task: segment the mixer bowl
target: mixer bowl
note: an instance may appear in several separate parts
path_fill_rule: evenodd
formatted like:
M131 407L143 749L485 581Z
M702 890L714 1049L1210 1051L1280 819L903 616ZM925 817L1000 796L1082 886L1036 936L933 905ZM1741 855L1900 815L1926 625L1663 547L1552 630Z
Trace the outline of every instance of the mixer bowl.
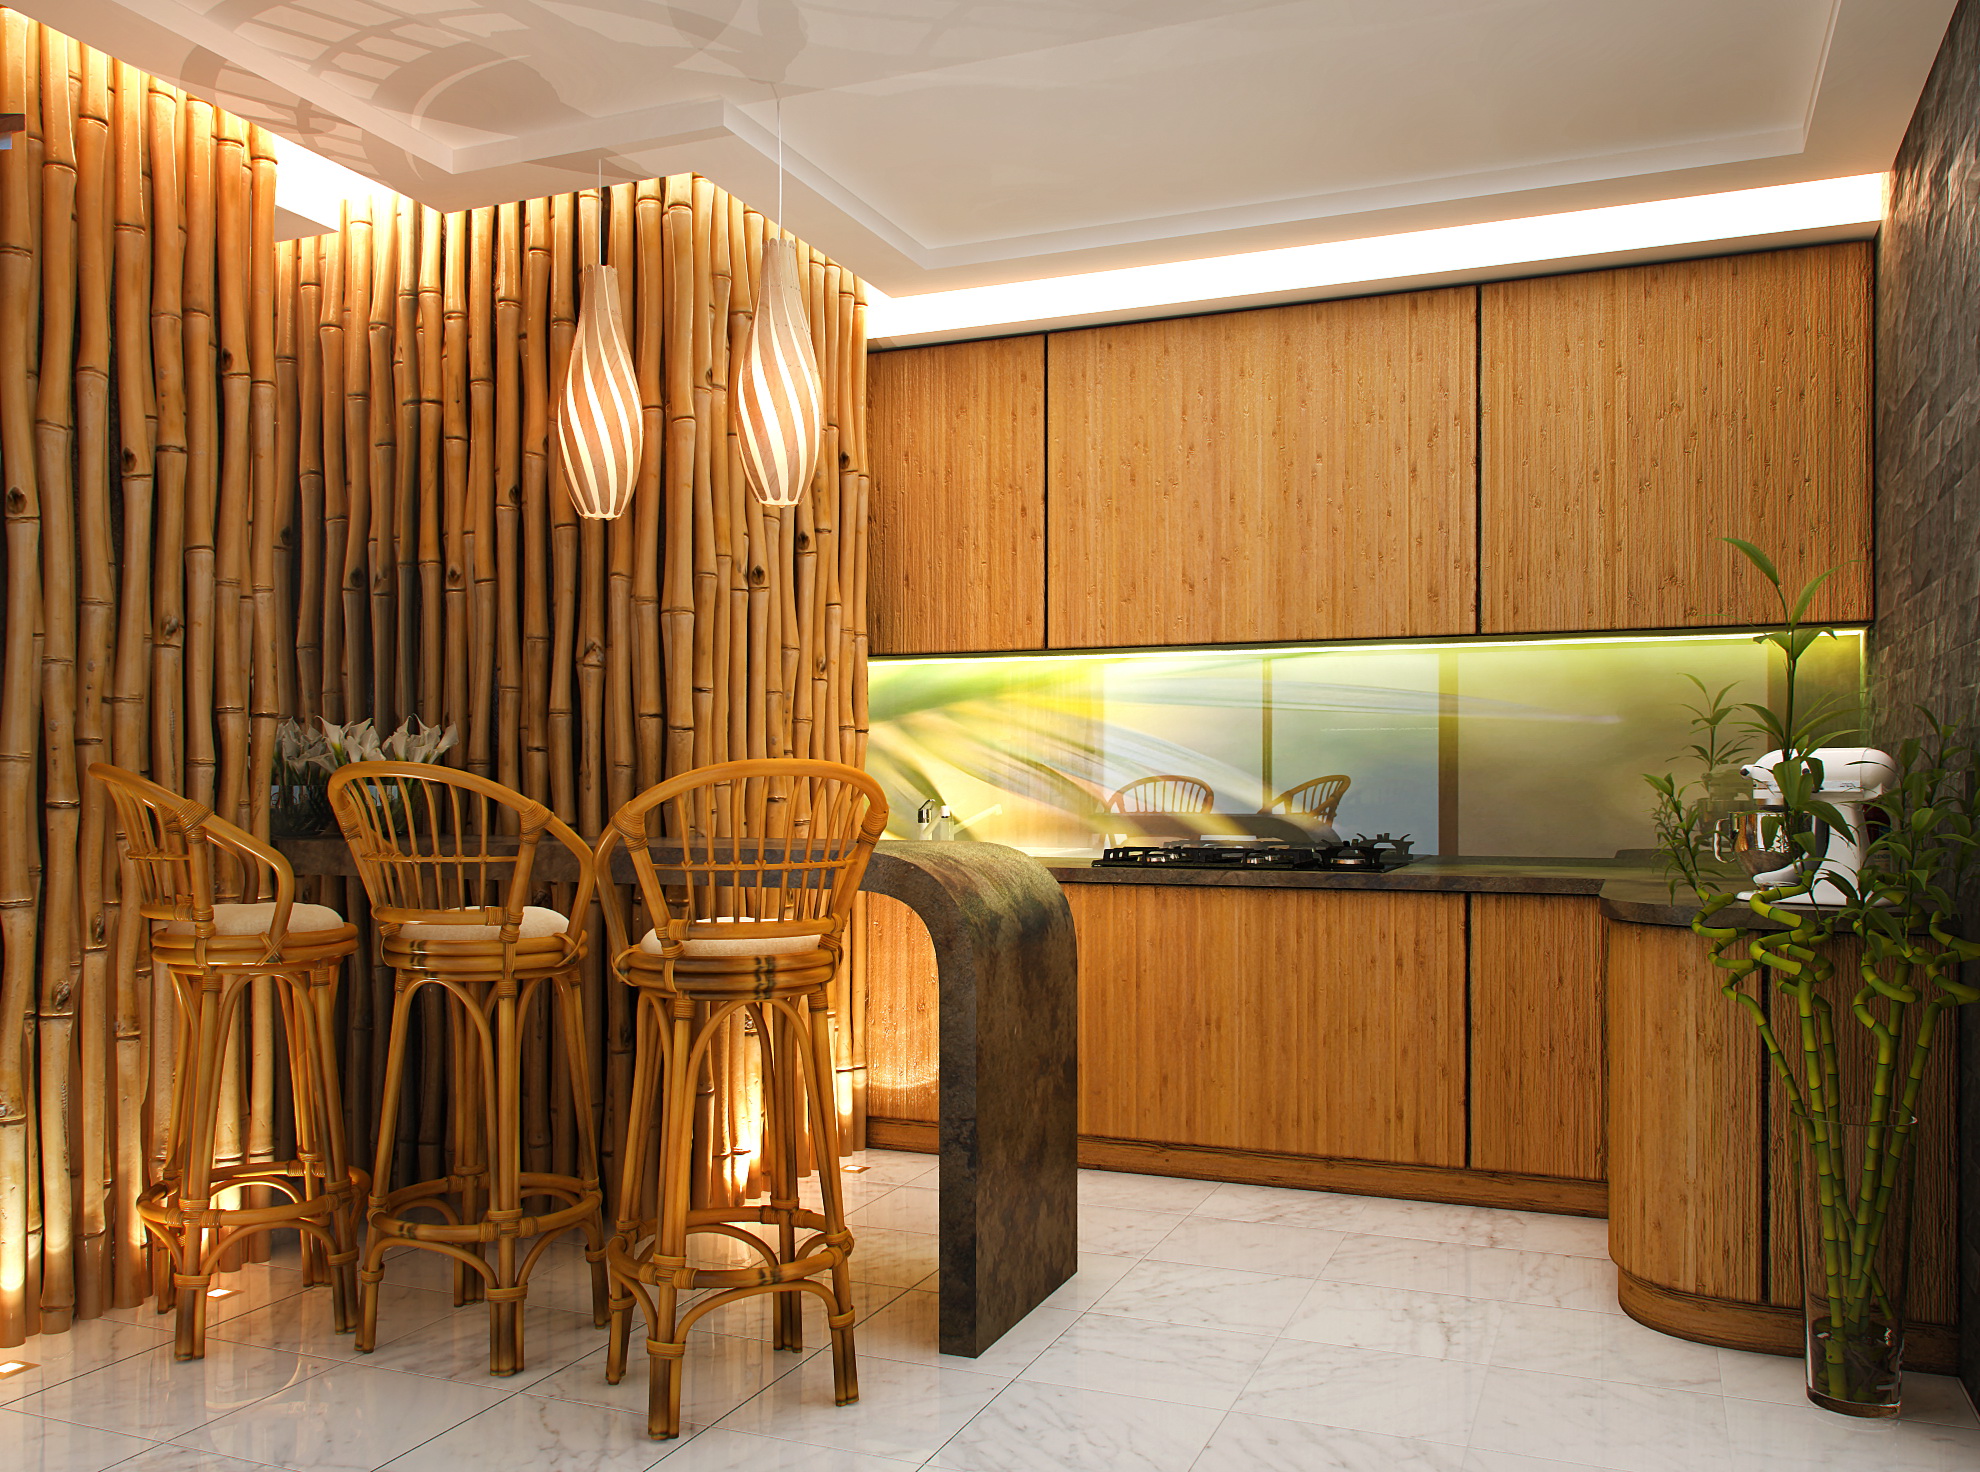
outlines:
M1816 856L1826 852L1829 836L1827 824L1808 815L1789 813L1779 808L1763 807L1736 811L1721 822L1714 834L1714 854L1723 860L1729 852L1749 876L1781 869L1806 856L1794 839L1796 832L1813 833Z

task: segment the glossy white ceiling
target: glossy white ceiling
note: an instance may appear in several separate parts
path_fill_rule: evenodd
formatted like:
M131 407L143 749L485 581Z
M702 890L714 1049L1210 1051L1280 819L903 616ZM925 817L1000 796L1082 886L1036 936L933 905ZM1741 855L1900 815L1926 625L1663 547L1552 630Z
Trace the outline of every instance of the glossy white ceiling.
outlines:
M1871 172L1888 167L1954 6L1949 0L751 0L27 0L36 16L439 209L488 204L608 180L696 169L767 210L777 207L776 97L782 96L787 224L895 295Z

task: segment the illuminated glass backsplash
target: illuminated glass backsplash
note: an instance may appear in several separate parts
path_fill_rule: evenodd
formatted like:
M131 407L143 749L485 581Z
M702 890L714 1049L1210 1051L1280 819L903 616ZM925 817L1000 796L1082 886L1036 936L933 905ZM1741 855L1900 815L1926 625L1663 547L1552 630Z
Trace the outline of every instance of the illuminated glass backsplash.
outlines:
M930 796L951 807L960 836L1010 844L1043 853L1092 853L1108 826L1099 809L1109 794L1137 777L1177 773L1210 785L1216 813L1255 814L1277 795L1310 778L1339 773L1352 778L1335 824L1341 834L1410 833L1417 853L1529 856L1602 856L1652 843L1645 772L1667 770L1691 739L1685 706L1699 697L1687 673L1743 702L1767 699L1777 663L1749 633L1294 646L1269 648L871 660L869 769L889 791L893 837L917 836L916 808ZM1822 643L1803 668L1826 695L1854 712L1861 698L1864 638L1852 628Z

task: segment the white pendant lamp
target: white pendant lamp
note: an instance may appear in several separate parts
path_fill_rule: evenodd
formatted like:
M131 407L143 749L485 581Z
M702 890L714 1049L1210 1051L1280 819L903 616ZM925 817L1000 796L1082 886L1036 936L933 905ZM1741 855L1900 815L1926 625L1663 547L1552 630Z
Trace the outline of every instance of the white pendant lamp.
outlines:
M823 421L823 393L806 313L794 242L786 237L765 241L758 297L736 389L738 436L745 475L759 502L786 507L798 503L816 468Z
M637 378L624 328L614 267L601 264L585 266L580 316L558 417L558 441L570 496L582 518L616 519L631 502L643 450L643 431Z

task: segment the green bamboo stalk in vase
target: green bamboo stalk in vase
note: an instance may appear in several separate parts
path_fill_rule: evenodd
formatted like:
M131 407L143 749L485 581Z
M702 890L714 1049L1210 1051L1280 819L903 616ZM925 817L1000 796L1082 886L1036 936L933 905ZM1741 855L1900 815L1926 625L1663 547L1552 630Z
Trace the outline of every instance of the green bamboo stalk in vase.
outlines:
M1800 662L1827 631L1802 621L1827 572L1790 596L1771 560L1752 544L1727 539L1773 587L1783 615L1780 626L1758 636L1782 657L1781 705L1728 704L1729 686L1691 706L1696 741L1685 754L1698 771L1689 781L1667 774L1646 777L1656 795L1653 816L1673 888L1688 887L1699 905L1692 923L1722 975L1722 991L1754 1024L1802 1144L1804 1167L1804 1298L1822 1313L1811 1325L1810 1396L1822 1405L1858 1414L1894 1414L1905 1278L1879 1272L1879 1255L1902 1240L1923 1083L1941 1019L1954 1007L1980 999L1980 992L1956 980L1958 965L1980 957L1980 946L1959 935L1955 897L1980 848L1975 816L1976 743L1965 729L1920 712L1928 736L1900 741L1893 758L1898 778L1875 802L1886 823L1856 835L1841 812L1823 800L1819 749L1845 736L1847 713L1808 704L1799 690ZM1727 780L1756 741L1784 758L1772 769L1782 796L1776 821L1792 847L1786 883L1745 890L1708 857ZM1863 859L1853 880L1824 871L1824 825L1859 841ZM1833 943L1847 938L1862 944L1849 994L1840 993ZM1861 1082L1852 1087L1842 1065L1852 1023L1870 1054ZM1841 903L1813 903L1818 877L1837 887ZM1774 1005L1792 1009L1791 1037L1779 1036ZM1753 919L1735 924L1741 906Z

